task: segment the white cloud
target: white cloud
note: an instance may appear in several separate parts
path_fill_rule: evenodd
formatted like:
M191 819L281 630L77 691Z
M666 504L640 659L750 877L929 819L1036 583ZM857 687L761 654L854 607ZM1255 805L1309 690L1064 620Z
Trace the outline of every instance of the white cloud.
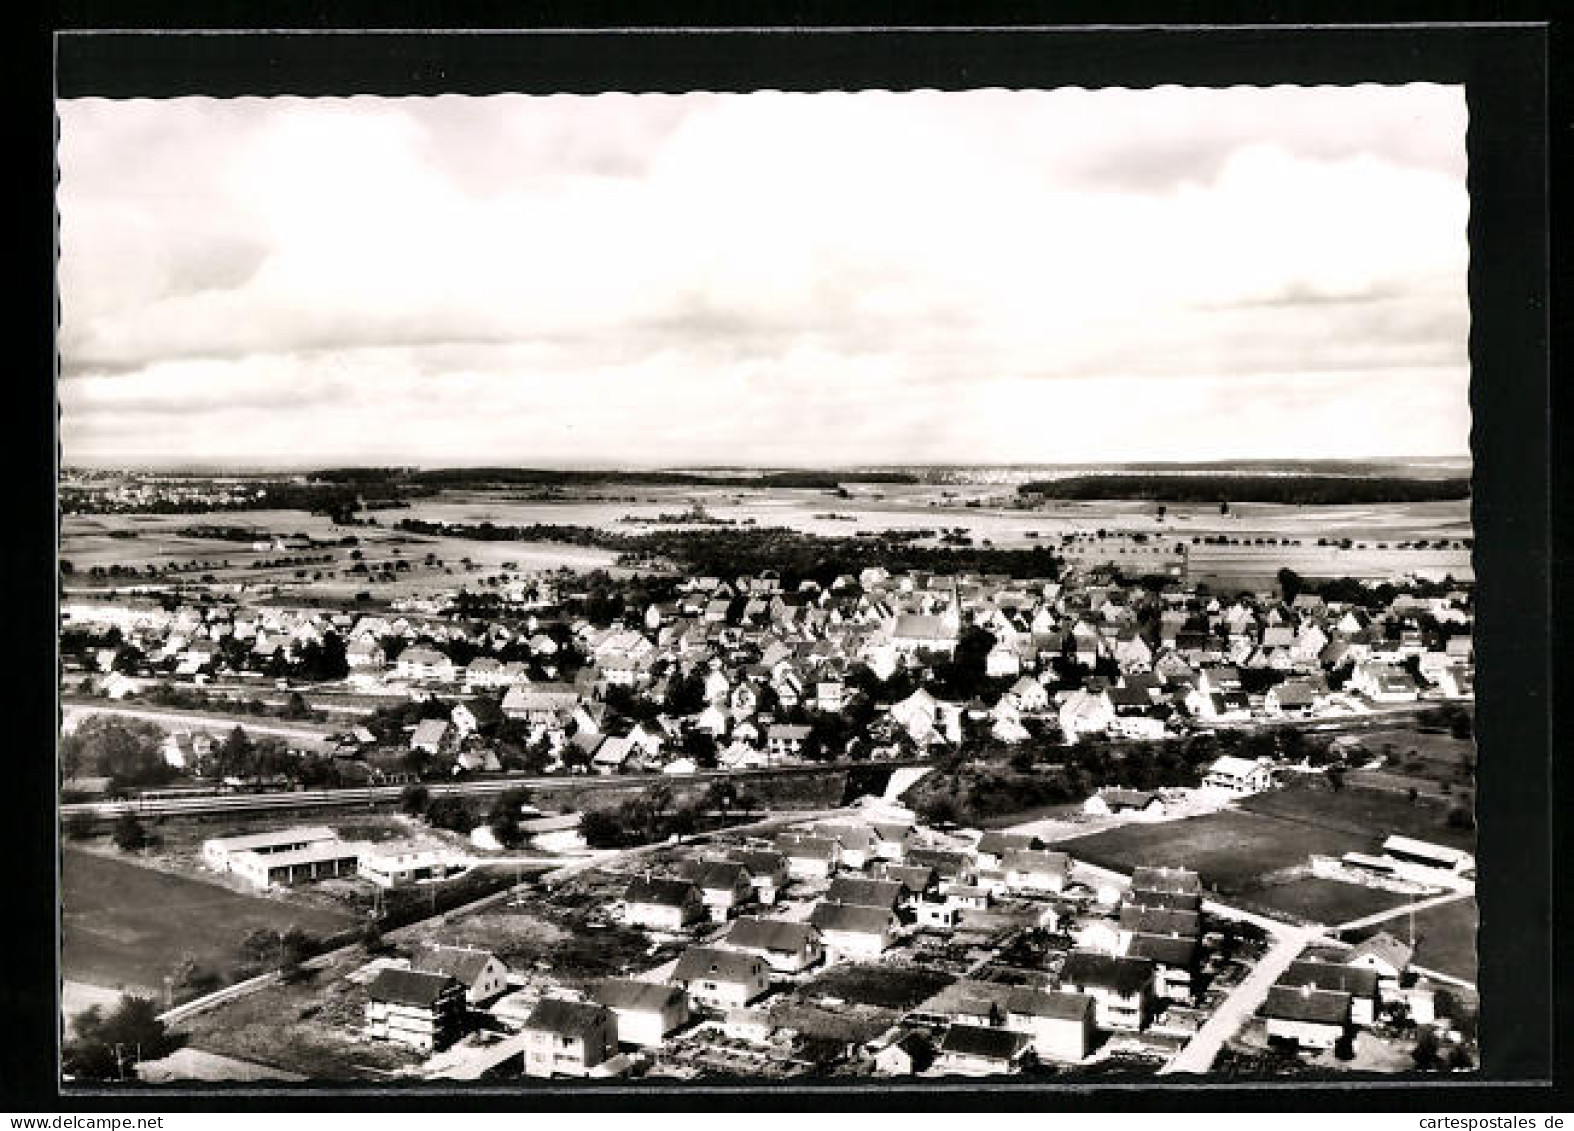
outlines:
M705 95L395 100L78 101L61 104L63 438L67 461L148 457L457 462L867 462L1463 453L1468 435L1465 282L1464 98L1458 88L1319 89Z

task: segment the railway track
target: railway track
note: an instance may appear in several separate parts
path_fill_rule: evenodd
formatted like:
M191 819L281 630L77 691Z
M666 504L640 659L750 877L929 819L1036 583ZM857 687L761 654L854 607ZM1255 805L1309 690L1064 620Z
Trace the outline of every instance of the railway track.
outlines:
M369 805L398 801L405 785L227 794L172 798L134 798L116 801L71 803L59 806L62 817L81 815L100 819L118 817L126 813L149 817L259 812ZM670 784L721 779L743 781L823 774L869 763L844 762L743 771L702 771L680 777L658 774L570 777L558 776L520 777L425 785L431 796L491 796L521 787L533 790L561 789L565 787L614 790L641 788L660 782ZM925 764L914 759L881 763L896 768Z

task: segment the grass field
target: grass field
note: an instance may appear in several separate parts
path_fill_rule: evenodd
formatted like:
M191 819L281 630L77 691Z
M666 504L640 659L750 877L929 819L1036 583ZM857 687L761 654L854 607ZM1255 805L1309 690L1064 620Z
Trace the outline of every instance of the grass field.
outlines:
M1286 882L1257 886L1236 897L1237 903L1244 908L1298 921L1333 925L1350 921L1416 901L1417 896L1308 876Z
M1372 848L1393 833L1472 851L1475 839L1474 830L1454 828L1447 824L1448 804L1422 800L1412 805L1403 794L1351 787L1338 792L1312 787L1295 787L1252 796L1239 803L1242 809L1257 814L1331 830L1343 831L1359 837L1374 837Z
M112 987L142 987L163 995L163 980L185 953L193 955L202 968L230 981L229 971L238 963L238 946L248 932L264 927L282 931L292 924L317 937L349 928L355 921L347 915L234 892L218 886L110 857L66 848L62 855L61 890L62 977L70 980Z
M1238 810L1224 810L1203 816L1162 823L1131 823L1099 833L1075 838L1056 845L1083 861L1128 873L1138 866L1179 866L1197 870L1205 883L1229 894L1253 889L1262 875L1305 864L1310 853L1338 855L1350 850L1375 847L1375 838L1358 838L1349 833Z
M1447 827L1442 806L1409 803L1403 796L1350 788L1339 791L1293 788L1248 798L1236 809L1181 820L1154 824L1134 823L1062 842L1061 847L1087 862L1127 873L1139 866L1176 865L1196 870L1207 885L1249 907L1293 919L1334 924L1414 901L1402 895L1305 876L1277 883L1274 874L1306 866L1311 855L1341 855L1348 851L1375 852L1388 835L1398 833L1467 849L1473 848L1473 832Z
M1418 965L1460 978L1474 984L1478 975L1476 937L1479 924L1479 912L1474 898L1467 898L1420 911L1414 917L1417 946L1413 961ZM1408 920L1401 918L1382 925L1402 939L1408 930Z

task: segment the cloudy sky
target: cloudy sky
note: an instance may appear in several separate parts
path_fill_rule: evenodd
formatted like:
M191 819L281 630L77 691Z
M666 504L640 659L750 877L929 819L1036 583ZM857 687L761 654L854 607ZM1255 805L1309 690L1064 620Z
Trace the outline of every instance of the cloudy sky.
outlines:
M1460 87L1352 88L1017 92L77 101L59 104L61 448L66 463L764 465L1466 455L1468 448L1466 109Z

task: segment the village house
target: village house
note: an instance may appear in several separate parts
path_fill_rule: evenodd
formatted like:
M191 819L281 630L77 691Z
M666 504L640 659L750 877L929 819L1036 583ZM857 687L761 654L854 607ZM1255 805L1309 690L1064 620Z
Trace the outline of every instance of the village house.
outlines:
M1294 1042L1301 1047L1320 1050L1330 1049L1344 1037L1350 1024L1351 998L1348 993L1322 990L1304 984L1297 987L1278 985L1272 986L1258 1014L1265 1019L1266 1034L1269 1038Z
M1006 1000L1005 1027L1030 1036L1035 1057L1041 1061L1076 1063L1084 1060L1092 1049L1095 1033L1095 1001L1088 995L1058 991L1045 991L1023 986L1013 988Z
M1379 932L1354 946L1344 961L1353 968L1369 970L1377 974L1379 993L1384 1000L1396 996L1404 976L1409 970L1415 949L1386 932Z
M1057 894L1064 890L1070 874L1070 859L1067 854L1060 852L1019 849L1006 852L1001 864L1007 889L1015 893Z
M668 1035L688 1022L690 1015L687 995L680 987L629 978L612 978L604 980L597 985L592 995L596 1003L612 1011L616 1018L616 1031L619 1042L646 1047L660 1047Z
M737 919L720 945L755 955L762 959L776 972L791 974L800 972L820 961L823 956L823 949L818 931L809 923L748 917Z
M690 946L680 957L669 979L672 983L684 988L693 1002L712 1008L722 1010L746 1006L769 991L770 985L770 968L764 959L753 953L708 946Z
M678 932L705 917L705 906L698 890L690 881L647 876L635 877L626 890L624 896L624 918L627 923L650 930Z
M521 1030L524 1043L523 1073L535 1078L583 1077L618 1054L618 1020L612 1010L597 1004L547 998L538 1003Z
M766 849L744 849L734 849L728 857L742 865L748 872L756 901L765 905L775 904L780 891L787 886L789 879L788 860L782 853Z
M908 1031L893 1039L888 1039L872 1049L875 1071L883 1075L913 1075L927 1070L935 1061L935 1050L929 1038L920 1032Z
M812 910L810 921L822 937L827 962L855 959L877 958L891 945L897 924L893 912L887 908L845 904L821 901Z
M772 759L778 759L795 757L801 753L810 733L810 728L802 725L772 724L766 730L767 749Z
M422 681L453 682L456 677L456 668L451 659L433 649L422 646L411 646L402 650L396 660L396 674L401 679Z
M1154 971L1153 990L1155 997L1173 1001L1186 1002L1193 1000L1199 945L1196 935L1138 933L1125 934L1123 953L1128 957L1147 960L1152 963Z
M998 830L989 830L984 832L975 847L974 854L979 867L986 869L997 869L1001 867L1007 854L1018 851L1031 851L1043 849L1045 845L1041 838L1031 834L1011 833Z
M778 836L775 842L776 849L786 858L789 877L801 880L824 879L834 874L840 864L841 854L839 842L831 838L803 836L798 834L785 833Z
M1374 1022L1379 999L1379 980L1377 971L1339 964L1315 961L1298 961L1292 963L1276 982L1277 986L1298 989L1309 987L1316 991L1337 992L1349 997L1349 1020L1352 1025L1369 1026Z
M385 967L367 984L366 1033L371 1039L392 1041L427 1052L443 1049L457 1037L463 1022L465 991L458 981L445 974Z
M1255 761L1231 755L1219 757L1211 766L1203 778L1203 785L1237 795L1246 795L1264 791L1272 787L1272 770L1270 765L1263 761Z
M409 742L410 749L422 751L430 755L436 755L452 751L457 743L458 735L448 720L440 719L423 719L417 724L412 733Z
M1027 1033L998 1027L963 1024L954 1024L947 1029L941 1042L935 1067L939 1072L965 1075L1000 1074L1018 1070L1032 1055L1033 1038Z
M903 885L897 881L846 876L839 876L833 879L825 898L831 902L883 908L894 911L903 895Z
M1150 1014L1154 976L1153 964L1146 959L1075 950L1066 957L1059 976L1061 990L1090 995L1096 1003L1096 1023L1103 1029L1140 1030L1146 1026Z
M1165 814L1165 803L1155 792L1105 787L1084 801L1083 810L1087 815L1104 816L1125 813L1130 813L1149 820L1162 819Z
M467 1005L476 1006L502 995L508 988L508 971L506 966L490 952L471 948L442 945L429 945L419 949L411 959L411 970L450 976L464 987Z
M680 870L680 875L698 888L703 903L713 921L724 922L740 907L749 901L754 893L749 872L741 863L716 860L690 860Z

